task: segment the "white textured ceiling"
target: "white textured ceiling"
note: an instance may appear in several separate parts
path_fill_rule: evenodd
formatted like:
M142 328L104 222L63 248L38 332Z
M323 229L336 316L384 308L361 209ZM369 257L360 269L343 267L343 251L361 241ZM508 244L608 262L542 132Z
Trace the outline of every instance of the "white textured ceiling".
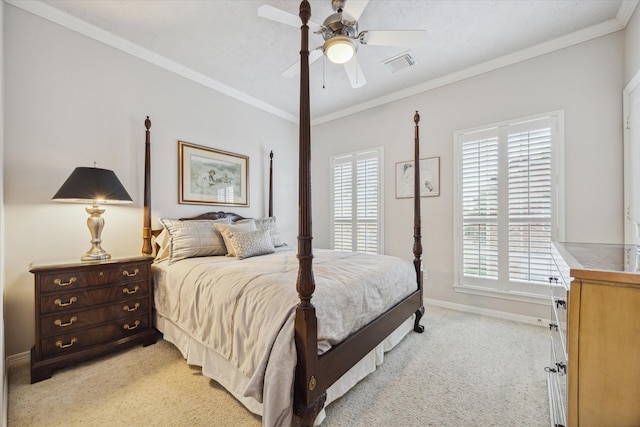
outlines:
M314 62L310 69L312 118L328 118L405 94L414 93L439 81L445 82L453 75L463 76L468 73L515 60L622 29L638 1L606 0L457 0L453 1L371 0L359 20L359 30L426 29L425 41L419 46L399 47L359 46L358 59L368 82L364 87L352 89L342 67L323 60ZM230 88L232 94L246 94L248 99L293 120L298 116L298 78L286 79L279 74L299 59L300 29L258 17L257 10L260 5L267 4L297 15L299 1L246 0L178 1L103 0L99 1L55 0L42 3L33 10L49 9L74 17L67 25L73 27L85 22L156 54L172 63L181 65L216 84ZM381 65L381 61L409 50L417 60L417 65L391 74ZM321 23L332 11L329 0L311 0L312 21ZM311 35L311 48L322 44L321 36ZM27 2L8 0L14 6L26 8ZM58 16L53 20L66 21Z

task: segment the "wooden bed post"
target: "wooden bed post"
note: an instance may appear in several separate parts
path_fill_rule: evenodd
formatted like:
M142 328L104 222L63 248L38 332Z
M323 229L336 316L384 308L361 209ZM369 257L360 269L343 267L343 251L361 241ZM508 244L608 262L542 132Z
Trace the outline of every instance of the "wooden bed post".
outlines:
M269 170L269 188L268 213L268 217L272 217L273 215L273 151L270 151L270 156L269 154L270 159Z
M145 159L144 182L144 197L143 220L143 242L142 253L146 255L151 255L153 251L151 241L151 237L152 233L151 228L151 204L150 171L150 132L151 122L148 115L145 121L146 132L145 143Z
M421 240L421 191L420 170L419 131L419 126L420 116L417 110L414 116L415 129L414 144L414 243L413 247L414 259L413 263L416 271L417 285L420 295L421 305L423 298L423 279L421 255L423 250ZM421 333L424 332L424 326L419 324L425 310L422 305L415 313L414 331Z
M311 300L315 287L312 265L313 256L312 251L311 193L310 172L310 107L309 84L309 31L308 22L311 16L311 8L308 0L302 0L298 13L302 22L301 31L302 35L301 39L300 100L299 145L299 199L298 252L299 268L296 287L300 300L296 308L295 327L295 339L298 361L296 368L294 390L294 411L298 415L303 426L311 426L326 401L326 391L315 390L318 383L317 374L318 356L316 312Z

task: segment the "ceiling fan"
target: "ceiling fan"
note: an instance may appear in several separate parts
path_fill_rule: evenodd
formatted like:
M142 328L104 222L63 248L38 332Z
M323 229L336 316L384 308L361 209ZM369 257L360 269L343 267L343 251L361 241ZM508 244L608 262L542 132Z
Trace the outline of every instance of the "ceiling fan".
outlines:
M360 45L397 46L409 46L422 42L426 30L358 30L358 20L370 0L330 0L334 13L328 16L322 25L309 21L309 30L323 37L324 43L310 52L309 60L310 64L324 55L332 62L343 65L352 87L357 88L366 85L366 79L360 67L356 54ZM258 8L258 16L298 28L302 25L300 19L297 15L284 11L269 5L263 5ZM285 77L293 77L299 72L299 61L281 73Z

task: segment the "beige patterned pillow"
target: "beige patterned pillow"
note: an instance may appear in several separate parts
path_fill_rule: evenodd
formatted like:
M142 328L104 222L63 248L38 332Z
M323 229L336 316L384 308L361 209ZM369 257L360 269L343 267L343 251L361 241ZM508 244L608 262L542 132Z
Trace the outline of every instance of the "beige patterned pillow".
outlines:
M217 220L203 220L183 221L165 218L159 220L170 235L169 252L169 264L187 258L205 256L225 255L227 252L226 246L220 233L214 225L231 222L228 218Z
M233 247L233 249L238 259L243 259L255 256L269 254L275 251L268 228L263 230L249 231L244 232L240 231L227 230L222 233L223 237L227 239Z
M225 235L224 231L236 231L240 232L251 231L256 231L256 226L254 220L249 220L240 222L229 224L217 224L215 225L217 229L222 235L229 256L236 256L233 246Z
M272 217L253 219L255 223L258 230L263 229L267 229L269 230L272 241L274 247L279 247L285 245L282 240L281 234L276 223L276 217L272 215ZM252 221L250 220L240 220L239 222L248 221Z

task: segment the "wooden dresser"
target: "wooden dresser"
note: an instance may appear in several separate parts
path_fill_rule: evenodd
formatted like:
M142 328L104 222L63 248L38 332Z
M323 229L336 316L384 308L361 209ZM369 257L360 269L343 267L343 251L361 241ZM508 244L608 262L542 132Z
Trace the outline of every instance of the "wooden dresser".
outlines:
M124 346L142 343L148 345L156 342L156 333L152 324L152 290L150 266L154 258L146 256L139 256L94 262L32 264L29 269L35 276L35 344L31 352L31 383L50 378L54 369L108 353Z
M560 393L559 400L564 407L556 408L566 412L566 420L570 427L611 426L622 427L640 426L640 259L636 246L626 245L554 243L553 257L560 273L553 278L564 282L567 292L566 299L557 293L553 296L555 313L566 308L566 333L562 327L562 314L555 320L560 323L559 328L551 327L566 336L558 338L565 347L568 358L566 365L566 389L559 387L555 390ZM557 360L562 357L556 344L552 352ZM557 374L563 376L562 367L556 364L548 369L556 369ZM558 299L566 301L566 306L557 303Z

